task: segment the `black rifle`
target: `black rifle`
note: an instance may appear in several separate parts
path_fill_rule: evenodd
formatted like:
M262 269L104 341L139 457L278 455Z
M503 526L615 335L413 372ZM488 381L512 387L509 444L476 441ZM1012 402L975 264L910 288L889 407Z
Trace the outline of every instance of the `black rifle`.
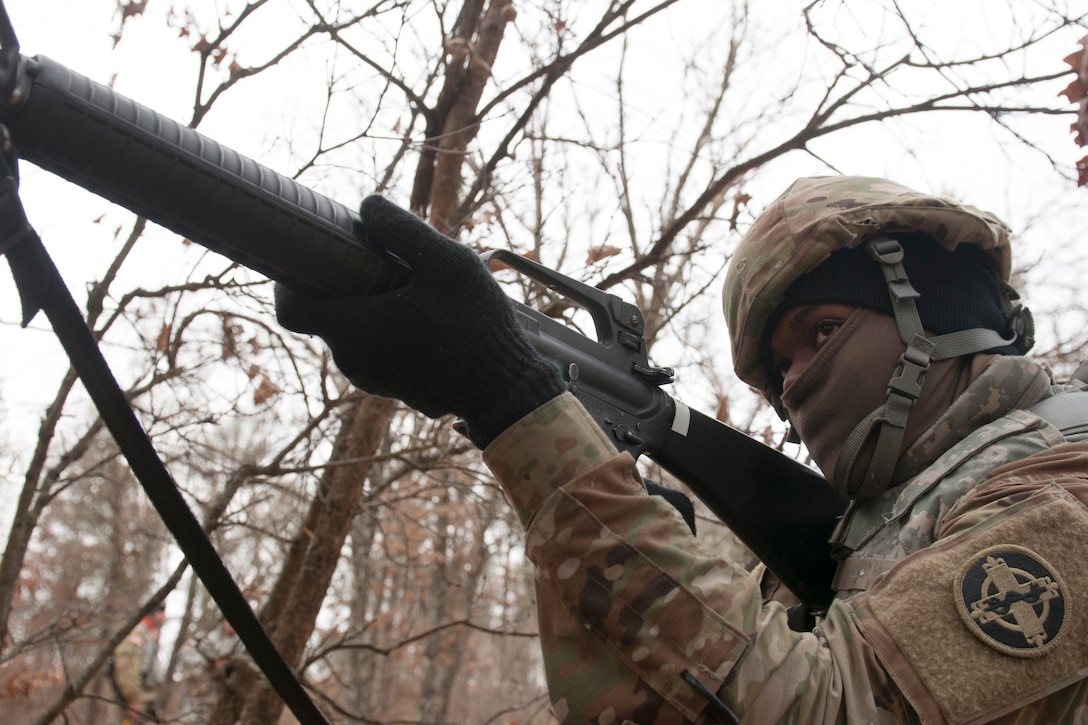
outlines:
M285 284L332 294L382 292L403 284L411 273L402 262L364 238L357 213L47 58L7 57L6 86L0 90L0 120L8 129L20 156L206 247ZM519 319L540 353L558 362L574 393L621 449L648 456L683 482L805 603L817 607L829 602L834 565L827 542L845 505L818 473L745 435L674 400L659 387L672 381L672 370L648 366L641 311L618 297L588 286L507 252L492 252L495 258L572 298L592 313L599 339L593 340L523 304L513 302Z
M580 282L507 250L497 250L484 254L485 261L504 264L572 300L591 314L597 339L592 340L567 325L517 301L513 301L516 317L539 353L556 362L575 396L617 445L635 457L646 455L681 481L806 605L815 610L829 603L835 566L827 542L846 504L819 473L740 432L689 407L665 393L660 386L674 381L673 369L649 366L644 337L644 316L636 306L615 295Z

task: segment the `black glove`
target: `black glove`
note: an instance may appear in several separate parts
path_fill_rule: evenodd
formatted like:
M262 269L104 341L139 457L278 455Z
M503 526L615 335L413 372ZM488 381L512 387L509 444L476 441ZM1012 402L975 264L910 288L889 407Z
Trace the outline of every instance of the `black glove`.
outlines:
M681 515L693 535L697 535L696 526L696 519L694 505L690 498L678 490L668 488L648 478L643 478L648 494L662 497L674 507Z
M340 370L357 386L371 394L396 398L432 418L452 413L466 420L469 437L480 449L524 415L565 390L555 366L540 357L516 322L510 302L474 251L442 235L415 216L377 195L365 198L359 210L367 238L404 260L411 268L411 281L400 289L382 294L332 297L298 293L278 283L275 290L277 317L282 326L294 331L318 335L326 341Z

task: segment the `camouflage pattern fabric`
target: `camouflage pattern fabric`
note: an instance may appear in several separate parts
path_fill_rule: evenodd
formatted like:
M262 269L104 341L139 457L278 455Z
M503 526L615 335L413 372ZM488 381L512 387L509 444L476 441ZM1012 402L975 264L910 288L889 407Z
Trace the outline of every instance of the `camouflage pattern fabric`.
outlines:
M484 451L485 459L498 477L527 531L527 551L536 566L538 618L553 709L561 722L660 722L694 720L707 703L680 675L687 670L711 691L716 691L749 645L748 636L729 620L741 614L729 611L725 595L736 587L745 592L744 601L759 598L758 581L726 562L702 553L693 557L682 548L696 543L680 514L660 497L646 495L630 455L620 455L572 395L566 393L538 409L503 434ZM657 622L670 622L670 631L662 632Z
M860 622L876 622L871 611L880 601L862 590L843 593L812 632L791 632L782 604L762 601L757 578L732 562L703 550L668 503L644 493L633 459L617 451L573 397L566 394L546 404L504 433L485 451L485 459L501 483L526 530L526 549L535 566L541 641L554 712L561 723L670 723L722 721L681 674L692 674L747 723L919 723L914 705L930 695L901 674L915 671L906 658L889 656L886 639L871 640ZM1015 364L995 366L961 411L978 411L986 387L999 409L985 412L990 421L961 441L930 442L931 463L913 479L874 501L857 505L843 537L859 558L898 560L981 526L998 512L1051 483L1024 466L995 491L985 486L991 470L1066 443L1058 431L1030 413L1011 407L1033 398L1042 369L1018 359ZM1066 671L1044 682L1033 682L1034 696L998 722L1085 722L1088 717L1088 688L1083 675ZM1063 486L1083 504L1088 502L1088 470L1075 466ZM900 569L892 569L872 585L894 584ZM942 692L971 687L969 679L946 686ZM946 659L950 653L935 645L928 656ZM956 429L955 420L938 423ZM869 601L870 610L854 606Z
M950 250L962 244L977 245L992 254L1000 277L1007 281L1012 267L1008 227L993 215L942 197L920 193L884 179L852 176L800 178L766 209L751 227L731 259L723 291L723 308L730 333L736 376L772 398L772 391L761 356L765 327L789 286L800 276L814 269L834 251L855 246L866 238L880 232L920 232L928 235Z
M899 689L923 721L964 723L1019 722L1082 722L1088 683L1088 613L1081 605L1088 597L1088 572L1082 564L1088 554L1088 505L1088 484L1082 472L1088 468L1088 443L1066 443L1048 452L1021 460L990 476L976 488L977 497L1002 502L987 509L985 519L959 536L948 536L904 560L872 589L848 602L866 640L871 643ZM979 511L977 500L960 506L958 511Z
M1039 418L1024 411L1051 391L1050 377L1040 366L1020 357L998 357L907 452L900 465L912 468L915 474L862 505L852 503L835 536L836 544L853 553L852 558L870 562L881 559L896 561L934 542L945 514L994 467L1044 451L1066 439L1039 424ZM840 583L841 591L864 588Z
M113 678L121 695L128 704L155 702L159 695L159 671L157 659L158 645L157 639L144 623L139 623L113 653Z

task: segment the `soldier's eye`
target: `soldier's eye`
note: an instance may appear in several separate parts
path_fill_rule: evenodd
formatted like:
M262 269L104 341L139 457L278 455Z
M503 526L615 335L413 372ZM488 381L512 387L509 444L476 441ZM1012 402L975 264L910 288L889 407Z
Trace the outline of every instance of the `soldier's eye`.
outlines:
M813 326L813 344L817 350L824 345L830 336L834 334L843 324L842 320L835 318L822 319Z

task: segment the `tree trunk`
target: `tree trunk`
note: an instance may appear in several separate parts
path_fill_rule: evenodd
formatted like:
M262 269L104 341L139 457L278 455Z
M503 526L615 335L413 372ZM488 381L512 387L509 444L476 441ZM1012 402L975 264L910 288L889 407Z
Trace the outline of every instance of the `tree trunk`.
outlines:
M465 6L448 42L446 77L438 102L429 114L427 149L437 149L423 154L418 165L412 195L412 207L421 214L428 205L430 223L447 234L460 227L465 220L458 218L462 181L462 169L467 148L478 132L477 108L492 71L507 23L515 17L511 0L491 0L484 16L479 19L482 0L470 0Z
M376 612L374 603L380 599L381 583L381 566L375 568L371 555L378 528L378 522L374 511L367 510L357 517L351 534L352 544L353 596L350 605L352 629L371 620ZM380 696L380 689L377 685L381 668L380 656L360 648L352 650L349 656L351 676L354 687L348 698L356 712L374 712L373 705L380 707L380 703L372 703L373 698Z
M330 462L347 461L351 463L326 468L304 524L297 536L262 615L265 625L285 660L293 667L298 667L311 634L357 508L375 454L384 436L396 402L385 398L367 397L344 412L344 420L336 439ZM247 725L266 725L277 722L283 708L283 702L277 693L265 686L255 686L253 679L239 683L237 688L224 693L224 699L245 699L240 720ZM235 704L221 702L216 712L238 712Z

